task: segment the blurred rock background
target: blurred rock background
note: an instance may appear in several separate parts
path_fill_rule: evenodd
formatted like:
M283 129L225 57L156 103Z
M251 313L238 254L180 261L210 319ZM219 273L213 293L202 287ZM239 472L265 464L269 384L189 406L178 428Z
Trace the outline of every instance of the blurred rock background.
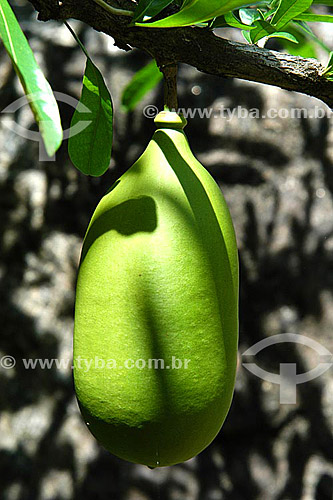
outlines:
M241 365L241 354L258 340L282 333L297 333L314 339L333 353L333 123L326 106L312 98L253 83L212 77L185 66L179 70L179 98L182 108L258 108L262 116L271 108L305 108L313 112L317 106L326 111L324 118L199 118L190 119L186 131L195 154L220 184L229 205L236 229L240 255L240 362L233 404L223 429L209 448L189 462L172 467L154 470L117 459L99 447L87 430L80 416L74 395L71 370L74 291L82 238L94 207L112 182L134 162L144 149L154 129L153 121L143 117L142 108L149 103L162 108L162 87L157 87L130 115L121 111L120 100L123 89L135 71L149 60L137 51L126 53L114 47L111 39L73 20L72 25L104 75L112 94L115 107L115 140L110 170L101 178L88 178L77 172L69 160L65 141L53 162L39 162L38 143L25 140L7 128L5 121L16 122L31 130L37 130L28 107L23 107L13 115L0 115L0 305L1 331L0 355L16 357L14 369L0 369L0 498L4 500L253 500L333 500L333 366L317 379L297 386L297 404L279 404L279 386L255 377ZM54 90L79 98L85 60L66 28L57 22L39 23L29 1L17 0L12 4L39 62ZM256 356L257 365L271 372L279 373L281 363L297 363L297 373L313 369L320 361L318 354L308 347L290 343L269 347ZM23 94L4 50L0 45L0 111ZM46 369L25 370L22 358L64 359L63 366ZM63 128L68 128L73 110L70 106L60 103ZM332 48L332 25L322 25L321 35Z

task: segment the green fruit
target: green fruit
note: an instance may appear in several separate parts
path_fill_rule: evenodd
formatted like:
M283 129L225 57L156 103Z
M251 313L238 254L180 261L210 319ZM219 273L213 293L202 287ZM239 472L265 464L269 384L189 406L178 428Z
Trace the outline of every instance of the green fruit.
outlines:
M238 262L235 235L228 208L217 184L201 164L194 158L182 129L186 121L173 112L162 112L154 119L158 128L143 155L111 188L98 204L85 236L77 284L74 341L74 376L76 392L82 414L91 432L103 446L118 457L153 467L171 465L190 459L209 445L220 429L231 403L235 378L238 332ZM154 368L154 359L164 360L164 367Z

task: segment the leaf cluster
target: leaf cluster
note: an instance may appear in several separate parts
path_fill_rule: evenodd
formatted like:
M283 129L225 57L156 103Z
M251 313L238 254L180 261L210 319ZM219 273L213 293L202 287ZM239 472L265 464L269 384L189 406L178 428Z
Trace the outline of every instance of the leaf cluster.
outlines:
M138 0L134 13L126 11L131 17L129 27L134 26L146 29L155 28L175 28L195 25L203 29L233 28L241 31L246 42L263 46L269 38L278 38L289 53L306 57L316 57L316 49L318 45L329 53L329 60L324 73L326 79L333 81L333 53L313 32L309 24L316 22L333 23L333 15L329 13L329 8L333 6L333 0L263 0L251 2L240 0ZM113 109L111 97L100 72L89 56L86 50L71 28L67 25L87 58L85 72L83 77L81 98L72 118L71 129L85 120L90 123L78 134L72 134L69 138L69 155L74 165L84 174L94 176L102 175L109 166L112 145ZM52 157L61 144L63 135L58 107L52 91L37 62L7 0L0 0L0 37L18 75L39 128L48 154ZM132 111L145 94L157 85L163 78L154 60L138 72L124 90L122 98L122 106L125 111ZM315 9L316 5L326 5L327 14L318 13ZM110 11L111 6L102 0L93 0ZM112 7L112 13L116 13L117 9ZM125 11L119 10L121 16Z

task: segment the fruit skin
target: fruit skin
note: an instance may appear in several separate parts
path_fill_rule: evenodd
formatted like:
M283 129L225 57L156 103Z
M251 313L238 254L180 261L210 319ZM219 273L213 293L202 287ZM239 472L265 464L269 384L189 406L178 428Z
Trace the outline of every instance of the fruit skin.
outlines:
M76 392L82 414L91 432L104 447L120 458L154 467L180 463L196 455L209 445L220 429L230 407L234 386L238 337L238 261L235 235L229 212L218 185L193 155L183 132L184 121L175 113L163 112L155 120L158 128L144 153L137 161L110 189L97 206L85 236L77 283L74 338L74 378ZM164 359L165 368L125 368L124 362L128 360ZM173 356L183 361L189 360L187 368L170 368ZM97 360L111 361L109 367L101 368L102 362ZM84 359L93 361L88 371ZM78 367L78 355L82 359Z

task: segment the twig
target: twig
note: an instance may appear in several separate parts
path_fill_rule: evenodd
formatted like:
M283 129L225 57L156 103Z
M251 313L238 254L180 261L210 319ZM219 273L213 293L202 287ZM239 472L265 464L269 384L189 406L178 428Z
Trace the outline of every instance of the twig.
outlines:
M164 78L164 104L167 109L177 111L178 107L177 86L177 69L178 69L176 64L166 64L160 66L160 69L163 74Z
M94 2L100 6L105 10L113 15L124 16L132 17L134 13L133 11L125 10L116 8L108 4L102 0L93 0Z

